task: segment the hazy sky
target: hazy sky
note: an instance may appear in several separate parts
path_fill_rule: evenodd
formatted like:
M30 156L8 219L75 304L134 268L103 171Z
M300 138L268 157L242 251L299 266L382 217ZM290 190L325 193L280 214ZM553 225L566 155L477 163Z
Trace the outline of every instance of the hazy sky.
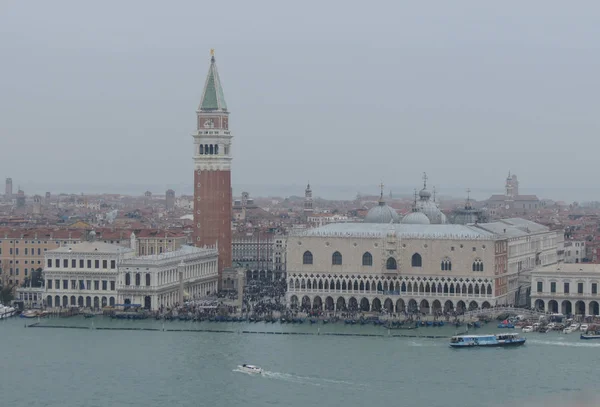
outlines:
M209 50L214 47L231 119L229 124L234 136L234 185L302 185L308 180L317 185L373 185L374 193L380 180L389 185L418 185L423 170L439 188L500 188L509 169L518 174L523 192L528 188L595 188L598 180L600 65L600 6L598 2L518 1L487 2L481 1L216 1L29 1L5 0L0 2L0 177L9 176L24 187L43 184L102 185L154 185L159 193L169 186L192 185L192 131L209 61Z

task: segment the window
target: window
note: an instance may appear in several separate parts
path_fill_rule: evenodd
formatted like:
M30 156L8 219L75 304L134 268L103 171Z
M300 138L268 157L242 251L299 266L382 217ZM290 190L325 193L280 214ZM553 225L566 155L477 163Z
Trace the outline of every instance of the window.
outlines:
M16 255L19 255L19 248L16 248L15 251Z
M389 257L386 262L386 269L389 270L396 270L397 268L397 264L396 260L392 257Z
M28 268L25 268L24 271L24 275L27 276L28 276Z
M95 260L94 265L95 265L95 269L99 269L100 267L100 260Z
M110 281L110 288L113 292L115 289L115 281Z
M365 252L362 257L362 265L365 266L372 266L373 264L373 259L371 253L367 252Z
M102 283L102 290L106 291L108 288L108 282L107 280L103 280Z
M108 267L108 260L103 260L103 269L107 269Z
M75 268L77 267L76 262L77 262L76 259L72 259L71 262L71 268Z
M60 289L60 280L55 280L55 289L58 289L56 290Z
M52 289L52 280L47 280L47 281L46 285L48 289Z
M87 268L90 269L92 268L92 260L87 260Z
M16 268L15 271L15 275L17 275L18 277L19 273L19 268Z
M99 290L100 282L99 280L94 280L94 290Z
M25 250L24 254L27 255L28 255L28 248L23 249Z
M67 290L68 288L68 280L63 280L63 289Z
M59 259L55 259L55 267L58 268L60 267L60 261Z
M303 255L303 264L306 265L312 265L313 263L313 256L311 252L309 251L305 251Z
M140 286L141 284L141 278L140 273L136 273L135 278L135 284L136 286Z
M537 283L537 292L539 293L543 292L543 282L539 281Z
M150 286L151 280L150 273L146 273L145 278L146 282L146 286Z
M86 284L87 290L91 290L92 288L92 281L90 280L86 280Z
M419 253L415 253L412 257L411 262L412 267L422 267L422 258L420 254Z
M569 283L564 283L564 288L563 292L565 293L569 293L570 285Z
M337 251L333 253L332 258L332 265L342 265L342 256L340 252L338 251Z
M73 290L77 289L77 281L75 280L71 280L71 289Z
M125 278L125 285L128 286L131 284L130 277L130 273L126 273Z
M593 294L597 294L597 283L592 283L591 288L591 293Z
M480 260L482 259L476 259L473 263L472 267L472 271L479 272L483 272L484 270L484 266L482 261Z
M578 283L578 294L583 294L583 283Z
M81 259L79 261L79 268L83 269L84 267L84 261L85 260Z
M83 280L79 280L79 290L85 290L85 281Z
M13 253L13 249L11 248L9 248L9 254L12 255Z
M116 262L115 260L111 260L111 267L109 268L114 269L116 268Z
M63 259L63 268L68 268L68 259Z
M41 250L39 247L37 250L37 254L38 256L41 255Z
M451 271L452 269L452 264L450 259L449 258L445 258L441 263L441 270L444 271Z
M49 259L47 261L47 265L50 269L52 266L52 261L53 260Z
M551 293L556 293L556 282L551 282Z

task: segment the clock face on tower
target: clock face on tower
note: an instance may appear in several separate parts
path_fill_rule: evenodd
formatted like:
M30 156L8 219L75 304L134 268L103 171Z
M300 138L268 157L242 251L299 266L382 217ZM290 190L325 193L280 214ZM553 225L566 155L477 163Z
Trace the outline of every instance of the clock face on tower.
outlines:
M204 128L214 128L214 122L212 118L207 118L206 120L205 118L203 124Z

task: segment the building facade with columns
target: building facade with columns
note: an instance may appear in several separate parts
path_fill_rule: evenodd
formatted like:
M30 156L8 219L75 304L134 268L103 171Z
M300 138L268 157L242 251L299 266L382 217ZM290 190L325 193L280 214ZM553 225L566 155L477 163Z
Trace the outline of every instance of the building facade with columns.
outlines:
M136 304L150 310L157 310L163 307L171 307L182 303L188 299L198 299L217 292L218 286L218 252L216 247L202 248L187 246L182 246L177 250L154 255L149 255L130 258L124 260L119 267L117 283L117 296L119 304Z
M531 279L532 291L531 295L532 307L545 312L579 315L600 315L600 296L598 289L600 282L600 264L566 264L565 263L542 268L531 273Z
M45 306L49 308L58 307L84 307L96 309L103 307L116 305L118 270L119 264L125 259L133 257L135 253L132 249L102 242L87 241L76 244L63 246L57 249L47 251L45 257L45 266L42 273L45 284Z
M288 290L286 298L290 307L301 307L314 309L379 311L384 308L391 312L418 311L427 313L454 310L460 311L515 303L519 297L519 270L511 270L515 255L505 231L523 228L506 223L501 235L485 229L485 225L367 224L347 223L335 224L291 234L287 243L287 274ZM544 233L550 241L556 234L546 228Z

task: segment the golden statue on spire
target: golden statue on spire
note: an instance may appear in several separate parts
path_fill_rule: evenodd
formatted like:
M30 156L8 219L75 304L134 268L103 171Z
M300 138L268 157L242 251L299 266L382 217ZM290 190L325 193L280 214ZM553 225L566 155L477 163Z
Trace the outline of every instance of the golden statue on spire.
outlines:
M211 48L210 53L211 57L214 57L215 51L214 53L215 50Z

